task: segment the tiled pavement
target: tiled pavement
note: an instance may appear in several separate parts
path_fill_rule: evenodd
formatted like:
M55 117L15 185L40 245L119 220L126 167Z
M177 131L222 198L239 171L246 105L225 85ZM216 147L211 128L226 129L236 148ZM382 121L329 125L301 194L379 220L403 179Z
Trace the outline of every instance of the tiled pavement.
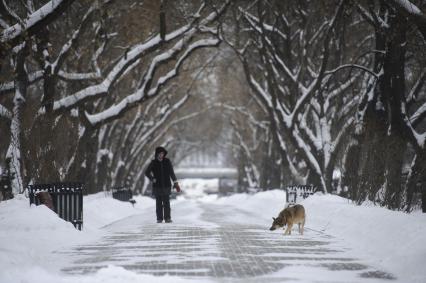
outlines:
M203 207L202 219L215 225L159 224L143 224L129 231L113 232L96 244L77 247L69 253L75 258L74 264L62 270L70 274L85 274L92 273L110 264L120 266L138 273L146 273L156 275L171 275L193 279L205 278L220 282L279 282L303 280L309 273L316 274L320 269L323 278L335 278L329 281L325 280L320 282L346 282L345 278L350 278L350 282L380 282L394 279L392 275L369 266L357 259L348 256L349 252L343 247L339 246L333 238L320 232L307 229L304 236L299 236L294 229L294 235L284 237L281 232L271 232L260 226L234 223L226 215L247 213L227 207L210 205ZM286 273L287 268L293 268L293 272Z

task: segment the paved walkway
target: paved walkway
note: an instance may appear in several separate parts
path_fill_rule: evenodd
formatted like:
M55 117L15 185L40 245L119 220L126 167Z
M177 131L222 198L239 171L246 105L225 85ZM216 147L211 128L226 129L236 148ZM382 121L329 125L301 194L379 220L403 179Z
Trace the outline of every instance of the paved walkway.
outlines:
M210 205L202 204L200 208L202 222L193 224L184 223L162 224L146 224L147 220L141 221L142 216L133 216L105 228L107 232L101 242L92 245L80 246L69 252L75 260L71 266L62 270L70 274L85 274L92 273L110 264L120 266L138 273L146 273L156 275L171 275L194 279L211 279L218 282L283 282L288 281L313 282L390 282L394 279L392 275L374 268L351 256L351 251L342 247L340 243L328 235L307 228L304 236L299 236L295 229L293 235L284 237L280 231L271 232L267 230L269 223L264 226L236 223L231 220L252 217L248 213L229 206Z

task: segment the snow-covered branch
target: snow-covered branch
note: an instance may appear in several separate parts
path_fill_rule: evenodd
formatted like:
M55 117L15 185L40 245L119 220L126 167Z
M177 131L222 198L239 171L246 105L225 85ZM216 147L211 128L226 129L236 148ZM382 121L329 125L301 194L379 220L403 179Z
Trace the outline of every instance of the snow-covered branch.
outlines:
M424 69L421 73L413 86L410 91L407 97L407 103L408 107L416 101L416 99L420 92L423 86L426 82L426 69Z
M5 118L9 120L13 119L12 118L12 113L4 106L0 104L0 116L1 118Z
M88 10L80 22L79 25L76 29L72 34L71 38L63 45L56 59L52 64L52 74L58 74L60 70L68 55L77 42L84 30L92 24L92 16L97 10L98 12L97 4L93 4Z
M426 119L426 103L424 103L411 115L409 120L411 124L412 124L415 126L419 124L425 117Z
M89 86L73 94L59 100L54 103L54 111L62 111L73 108L91 99L95 99L107 93L109 90L125 71L136 61L148 52L154 50L161 44L161 37L158 35L145 42L137 45L130 49L114 66L106 76L103 81L95 85ZM189 29L189 25L188 25L172 32L167 35L165 41L168 42L185 33Z
M368 73L376 78L378 78L378 74L377 74L368 68L364 66L355 64L343 64L345 65L340 65L340 66L332 70L329 70L325 72L325 75L331 75L343 69L348 69L346 68L353 69L359 69L364 71Z
M15 89L15 82L13 81L9 81L11 82L0 83L0 95L10 93L14 91ZM28 85L30 85L42 79L43 77L43 71L37 71L28 75Z
M40 28L45 26L60 16L75 0L51 0L44 5L36 11L28 16L27 18L22 20L14 25L2 31L0 35L0 49L8 49L17 45L22 41L24 37L31 36L35 34Z
M411 1L407 0L390 0L397 5L410 15L419 16L424 16L420 9L414 4Z
M87 101L99 98L105 95L115 83L136 61L141 59L150 52L158 49L160 45L163 45L179 38L183 38L181 42L189 42L199 31L198 26L206 26L216 20L219 15L224 12L226 8L229 4L229 0L219 8L220 9L207 15L204 19L199 20L200 14L198 13L192 22L169 33L162 39L159 34L153 37L141 44L136 45L126 52L124 56L115 64L106 76L103 81L95 85L89 86L71 95L54 102L53 111L62 111L76 107ZM158 87L163 84L160 80ZM43 113L43 109L41 109L39 113ZM194 45L194 49L199 48ZM204 44L199 43L200 47ZM167 78L162 78L167 81Z
M101 74L97 72L83 73L72 73L61 71L59 71L58 76L65 81L86 81L97 80L101 79Z
M160 64L174 58L178 52L184 49L187 38L185 38L180 41L170 50L155 57L151 63L149 70L145 78L145 82L142 87L132 94L127 96L117 104L112 105L107 109L101 112L94 114L85 114L92 126L97 126L102 123L105 123L122 115L129 110L150 97L158 94L160 87L176 76L185 59L187 59L190 54L198 48L217 45L220 41L217 39L205 39L197 41L189 45L189 46L185 52L177 61L173 69L163 76L159 78L156 85L152 89L147 89L153 77L153 74Z
M265 121L258 121L253 115L253 114L248 111L246 107L239 106L235 106L223 103L216 103L212 106L223 108L227 110L235 113L236 112L240 113L245 116L248 117L248 121L252 124L264 130L267 130L269 122Z

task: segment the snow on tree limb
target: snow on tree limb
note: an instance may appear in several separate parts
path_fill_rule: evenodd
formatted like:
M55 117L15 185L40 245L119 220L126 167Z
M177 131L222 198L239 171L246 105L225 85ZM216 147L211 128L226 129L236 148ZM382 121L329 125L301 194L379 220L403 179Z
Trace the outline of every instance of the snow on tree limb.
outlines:
M11 82L8 82L0 84L0 95L10 93L14 91L15 89L15 82L13 81L9 81ZM28 84L30 85L42 79L43 77L43 71L37 71L28 75Z
M155 95L163 85L169 81L171 79L178 75L178 72L183 62L188 58L191 53L200 48L205 47L211 47L216 46L220 43L220 39L203 39L195 42L190 45L183 55L179 59L175 66L175 68L170 71L164 76L158 79L158 81L157 85L149 90L148 95L149 96Z
M107 93L108 91L113 85L128 68L133 65L134 62L138 60L149 51L153 50L162 43L159 35L158 35L141 44L138 44L128 51L126 53L114 66L104 79L103 81L95 85L89 86L73 94L59 100L54 103L54 111L61 111L73 108L91 99L97 98L102 95ZM166 42L171 41L177 37L186 33L191 26L187 25L168 34L165 39ZM40 113L43 113L42 109Z
M335 73L343 69L348 69L346 68L353 69L359 69L364 71L368 73L376 78L378 78L378 74L377 74L368 68L364 66L355 64L343 64L332 70L329 70L325 72L325 75L330 75Z
M0 117L3 118L10 120L12 119L12 113L4 106L0 104Z
M80 36L88 26L90 26L92 18L92 16L98 9L96 8L96 4L93 4L88 10L80 22L79 25L76 29L72 34L71 38L68 41L68 42L63 45L56 59L52 64L52 73L54 74L58 74L67 56L75 45Z
M39 9L30 15L25 19L6 29L1 32L0 37L0 49L8 49L17 45L22 41L24 37L34 35L40 28L45 26L60 16L75 0L51 0Z
M301 97L296 104L292 113L291 114L291 121L292 123L299 112L300 112L303 106L308 99L313 96L313 95L320 85L327 68L329 53L329 42L332 30L339 16L343 11L344 3L345 5L346 0L341 0L337 7L332 19L329 23L328 27L325 33L325 37L323 43L323 50L324 48L323 56L319 70L317 76L306 89L299 82L299 89L302 93Z
M297 170L293 160L294 155L287 151L286 143L291 142L298 151L312 173L319 179L324 190L330 189L331 177L329 171L335 166L334 159L340 143L353 122L345 116L341 117L345 120L343 134L332 133L331 128L333 123L337 123L339 117L334 118L336 102L340 100L334 99L346 92L357 80L359 75L348 78L341 85L337 85L330 81L333 74L350 66L349 64L338 67L332 70L327 70L331 41L335 26L343 11L346 1L342 0L338 3L334 12L330 19L320 23L310 36L306 38L306 26L301 26L299 43L294 44L293 37L288 45L284 44L284 48L291 49L283 51L283 42L274 40L277 36L283 38L272 29L264 21L269 18L263 11L259 11L259 19L247 13L243 13L243 18L248 26L255 44L247 44L244 52L239 51L230 44L234 49L242 62L248 83L257 96L268 109L268 114L273 120L277 133L274 134L278 140L280 149L283 154L282 158L287 158L290 169L295 176ZM353 111L354 104L350 103L345 110L337 113L344 115ZM253 60L246 50L250 50L261 59ZM310 53L315 54L315 64L310 57ZM296 51L290 48L292 44L298 46ZM317 44L323 44L319 50ZM297 25L291 29L297 29ZM359 69L365 69L362 65Z
M314 156L310 148L301 137L298 131L298 129L295 129L293 136L296 142L297 142L298 148L302 150L303 155L306 157L309 162L311 166L309 167L314 169L316 173L320 178L321 185L326 193L327 193L327 186L324 178L325 174L322 170L317 158Z
M426 41L426 15L420 10L421 9L409 0L390 0L389 2L394 6L398 13L405 15L410 21L415 24L422 35L424 40ZM364 9L361 5L357 5L358 10L364 19L372 25L381 28L385 30L390 26L380 17L374 13L375 12L370 13Z
M422 121L426 116L426 103L424 103L412 114L409 120L410 120L410 123L416 125Z
M268 128L267 124L270 124L266 121L257 121L251 112L248 111L246 107L242 106L234 106L220 102L218 103L214 103L213 106L215 107L219 107L232 112L237 112L242 114L243 115L248 117L248 121L251 123L264 130L267 130Z
M137 147L131 151L131 155L134 156L138 155L140 152L144 147L148 141L148 137L152 136L154 132L163 127L164 122L166 122L169 117L177 110L184 105L187 100L191 97L188 94L182 97L182 98L166 111L159 121L157 121L154 125L144 132L144 133L139 139L140 143L138 143ZM163 136L160 132L157 136L157 137L161 137ZM171 123L175 123L180 120L176 120Z
M61 79L65 81L83 81L88 80L86 81L95 80L101 79L101 74L97 72L83 73L78 73L70 72L72 73L61 71L59 71L58 76Z
M197 25L204 26L209 24L216 20L219 15L224 12L230 1L228 1L219 9L211 13L201 20L197 18L192 22L167 34L163 40L159 34L153 37L141 44L136 45L126 52L126 54L117 62L106 76L103 81L98 84L89 86L73 94L54 102L53 111L58 112L74 108L89 100L97 99L105 95L115 83L126 71L134 62L144 57L147 53L157 49L160 45L174 40L180 37L188 38L188 40L198 33ZM43 108L39 111L40 115L44 113ZM196 13L199 15L201 9Z
M9 26L6 22L7 21L4 21L1 17L0 19L0 26L2 29L6 29L10 27Z
M57 73L59 78L65 81L85 81L98 80L102 78L100 73L96 72L84 73L66 72L61 70ZM2 83L0 85L0 95L5 94L11 93L15 90L15 85L13 81ZM28 85L31 85L43 79L43 71L36 71L28 75Z
M270 50L269 54L274 58L274 62L278 63L277 65L297 87L300 94L296 103L290 113L285 111L287 109L283 108L283 117L286 123L287 128L292 128L294 125L296 117L306 104L307 101L314 95L321 83L327 73L326 68L328 60L329 39L331 35L332 29L336 23L338 16L342 13L345 2L345 0L341 0L337 7L331 20L327 22L327 27L323 42L323 54L320 66L312 81L306 86L299 80L298 75L292 72L283 59L278 55L272 42L268 37L263 30L263 25L258 26L258 24L250 17L246 16L245 18L251 27L258 33L261 38L265 38L265 42Z
M99 97L101 95L106 94L113 84L120 76L130 66L146 52L154 47L159 45L160 41L159 36L153 38L142 44L137 45L128 52L126 57L121 58L108 74L103 81L98 84L89 86L73 94L54 102L54 111L62 111L73 108L91 99Z
M90 114L86 113L86 117L93 127L101 123L105 123L120 116L124 113L150 97L158 94L160 87L176 76L182 64L192 52L201 47L215 46L220 42L219 39L202 39L190 44L185 52L177 61L173 69L165 75L159 78L156 85L150 89L146 89L149 85L148 81L152 80L153 74L161 62L166 62L175 57L178 52L185 48L186 37L180 41L170 50L155 57L151 63L147 76L145 77L146 83L143 84L142 87L132 94L127 96L117 104L115 104L106 109L101 112L94 114Z
M407 0L390 0L399 6L401 8L405 10L408 14L418 16L424 16L420 9L414 4L411 1Z
M260 175L259 170L256 165L255 159L252 154L251 150L238 130L234 131L238 139L238 143L240 148L242 148L249 161L249 166L250 164L252 174L249 174L249 172L246 172L246 177L248 178L248 182L250 187L258 187L259 185ZM236 130L237 128L235 121L231 121L231 124Z
M424 69L419 76L417 80L411 89L408 95L407 96L407 103L408 107L415 102L417 97L419 94L423 86L426 82L426 69Z
M249 11L243 10L240 6L240 12L242 12L246 19L246 20L256 22L257 26L258 25L262 24L263 28L267 31L272 32L278 34L281 38L285 40L287 39L287 35L282 32L274 26L264 23L260 23L259 19L253 15L248 12Z
M414 147L422 149L424 149L426 145L426 132L424 132L420 134L415 128L415 126L425 119L426 115L426 103L423 103L411 116L411 117L404 116L404 121L408 130L414 145ZM404 109L403 114L406 114Z

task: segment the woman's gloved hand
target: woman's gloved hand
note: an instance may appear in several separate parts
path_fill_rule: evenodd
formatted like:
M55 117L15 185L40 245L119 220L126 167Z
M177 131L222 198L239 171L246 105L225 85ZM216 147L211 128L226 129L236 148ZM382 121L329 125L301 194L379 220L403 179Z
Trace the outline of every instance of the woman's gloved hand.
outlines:
M178 182L175 182L174 185L174 187L178 193L181 192L180 186L179 186Z

